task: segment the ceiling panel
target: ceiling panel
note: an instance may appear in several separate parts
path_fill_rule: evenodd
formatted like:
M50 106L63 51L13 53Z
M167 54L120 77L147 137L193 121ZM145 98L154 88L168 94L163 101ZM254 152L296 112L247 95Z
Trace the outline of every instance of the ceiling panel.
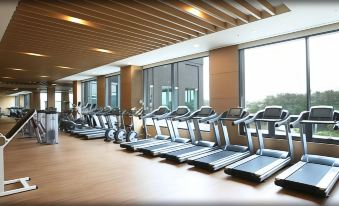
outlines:
M0 44L0 82L50 82L119 60L198 37L263 19L290 11L285 5L275 3L265 0L235 0L231 1L213 0L111 0L105 1L85 0L20 0ZM31 53L40 54L45 56L29 55L23 53Z

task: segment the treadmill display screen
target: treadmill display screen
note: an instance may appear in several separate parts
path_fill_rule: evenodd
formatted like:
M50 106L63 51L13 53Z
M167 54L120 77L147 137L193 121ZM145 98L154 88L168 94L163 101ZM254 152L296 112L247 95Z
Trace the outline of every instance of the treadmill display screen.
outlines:
M318 120L331 121L333 118L333 107L324 107L322 108L318 107L316 108L311 108L310 117L309 115L309 120Z
M227 116L230 117L234 117L232 118L236 117L240 117L242 113L243 109L241 108L233 108L231 109L230 109Z
M266 107L264 112L263 117L265 119L280 119L282 115L283 110L282 107Z

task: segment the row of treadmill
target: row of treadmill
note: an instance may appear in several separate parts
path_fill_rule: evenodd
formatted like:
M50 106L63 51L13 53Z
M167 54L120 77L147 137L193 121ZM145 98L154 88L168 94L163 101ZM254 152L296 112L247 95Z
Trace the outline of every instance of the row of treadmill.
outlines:
M232 108L219 115L210 106L204 106L192 113L187 106L180 106L172 112L166 106L160 106L159 108L141 117L143 119L152 119L157 135L152 138L143 139L136 142L123 142L119 146L128 150L141 152L147 155L158 156L179 163L185 162L191 165L212 171L216 171L223 168L226 174L248 179L257 182L263 181L285 167L293 165L275 177L275 184L282 187L294 189L326 198L337 181L339 173L339 158L308 154L305 128L319 124L333 125L334 131L339 129L339 113L331 106L316 106L307 111L302 112L298 118L292 122L288 111L279 106L267 106L264 110L258 111L255 115L251 115L242 108ZM282 129L288 150L284 151L265 148L264 139L263 124L267 124L269 128L274 130L278 128ZM293 155L293 148L291 128L299 128L303 154L300 161L292 165ZM231 144L228 126L233 125L243 130L247 141L247 145ZM214 134L215 142L203 140L200 127L204 124L210 124ZM162 134L159 122L162 120L166 122L169 135ZM183 128L183 123L188 131L189 137L181 137L178 128ZM256 135L258 139L259 149L254 151L252 136Z

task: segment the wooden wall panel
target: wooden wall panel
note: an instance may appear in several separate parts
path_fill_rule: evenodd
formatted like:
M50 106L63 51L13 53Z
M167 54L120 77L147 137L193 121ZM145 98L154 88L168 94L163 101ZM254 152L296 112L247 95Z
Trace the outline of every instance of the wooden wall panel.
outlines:
M106 99L105 90L106 92L105 87L106 87L105 82L105 76L98 76L97 79L97 106L100 107L105 107L106 105Z
M81 82L79 81L73 81L73 104L76 104L81 101Z
M46 106L51 107L55 107L55 86L49 85L47 88L47 101L48 105Z

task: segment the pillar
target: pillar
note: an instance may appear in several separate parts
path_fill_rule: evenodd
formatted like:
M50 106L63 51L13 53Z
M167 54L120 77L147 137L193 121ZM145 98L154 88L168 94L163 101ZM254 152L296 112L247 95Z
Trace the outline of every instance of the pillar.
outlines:
M79 81L73 81L73 104L78 104L78 102L81 102L81 82Z
M139 102L142 98L143 94L142 87L143 87L142 80L142 68L137 66L126 66L121 68L120 74L121 78L121 108L124 109L129 109L133 107L137 107L138 108L141 106Z
M61 94L61 111L65 111L69 110L69 109L71 105L70 106L69 95L69 91L63 91Z
M40 109L40 92L39 90L36 90L32 91L31 95L31 99L30 103L31 109L41 110Z
M238 107L240 105L239 98L239 69L238 50L238 46L230 46L210 51L209 62L210 60L210 105L219 113L223 112L230 108L234 107ZM229 135L235 137L238 133L237 127L229 125ZM233 143L242 144L246 144L246 140L243 136L243 138L236 138L232 139Z
M55 107L55 86L51 85L48 85L47 90L47 107Z
M106 92L105 87L106 87L105 82L105 76L98 76L97 79L97 106L100 107L105 107L106 105L106 94L105 96Z

